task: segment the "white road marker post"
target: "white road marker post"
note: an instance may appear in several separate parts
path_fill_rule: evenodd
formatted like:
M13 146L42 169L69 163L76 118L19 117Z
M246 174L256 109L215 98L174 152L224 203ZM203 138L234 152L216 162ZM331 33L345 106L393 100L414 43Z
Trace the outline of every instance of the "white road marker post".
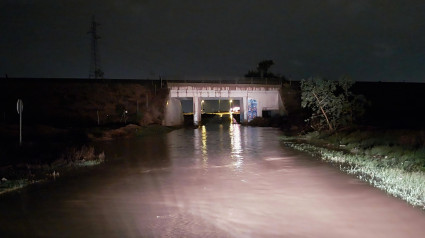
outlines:
M18 99L17 104L17 111L20 116L19 129L19 144L21 147L22 143L22 121L23 105L23 101L20 99Z

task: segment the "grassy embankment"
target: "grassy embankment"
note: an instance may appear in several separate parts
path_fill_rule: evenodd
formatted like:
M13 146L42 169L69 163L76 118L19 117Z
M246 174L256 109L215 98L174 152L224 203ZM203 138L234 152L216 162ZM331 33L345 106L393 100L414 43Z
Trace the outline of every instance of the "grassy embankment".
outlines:
M394 196L402 199L413 205L425 209L425 131L401 130L383 130L361 129L359 130L343 131L332 133L323 133L313 132L303 136L295 137L283 137L284 143L288 146L318 156L323 160L333 163L347 173L352 174L376 187L381 189Z
M36 148L32 145L25 145L19 148L14 148L13 150L9 150L7 156L16 161L10 162L3 162L0 166L0 194L16 190L31 184L43 182L51 179L55 179L62 174L77 168L98 165L105 161L105 154L102 152L96 153L94 147L88 145L76 146L78 145L68 146L56 144L52 147L44 145L38 144Z
M152 136L156 135L165 134L180 127L169 127L156 124L153 124L145 126L141 126L133 124L130 124L125 126L117 128L110 128L106 127L100 128L93 128L87 131L87 135L90 140L95 141L104 141L136 137Z
M14 144L8 148L1 146L0 150L2 153L0 163L0 194L16 190L31 184L52 180L64 174L70 173L76 169L83 167L89 167L101 164L105 161L105 152L99 152L91 145L91 141L106 141L137 137L151 136L168 133L174 129L173 127L165 127L158 125L141 126L130 124L122 127L97 127L78 130L78 132L48 127L41 127L43 132L37 131L37 140L26 142L20 147ZM79 141L77 144L71 141Z
M149 124L160 124L163 118L163 106L168 95L167 89L154 80L103 80L97 81L74 79L7 79L0 81L0 106L2 114L0 125L0 193L22 187L29 184L54 178L73 168L99 164L105 160L105 155L92 146L91 141L113 140L159 133L161 129L155 129ZM25 107L23 115L23 146L18 146L18 117L16 111L16 101L19 98L23 100Z
M96 152L94 147L90 145L84 130L74 128L70 129L57 128L44 125L28 125L24 127L24 138L23 143L20 147L17 142L18 129L15 125L1 124L0 133L0 139L1 143L0 148L0 194L16 190L24 187L30 184L37 183L54 179L76 168L92 166L100 164L105 161L105 156L103 152Z

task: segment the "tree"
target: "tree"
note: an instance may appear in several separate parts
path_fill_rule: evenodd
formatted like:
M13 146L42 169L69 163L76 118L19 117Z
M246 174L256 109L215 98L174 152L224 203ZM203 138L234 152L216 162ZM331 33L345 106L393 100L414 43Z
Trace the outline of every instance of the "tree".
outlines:
M273 60L264 60L260 62L259 62L257 66L257 70L255 71L251 70L244 76L247 77L252 77L269 78L277 78L277 76L272 73L269 73L269 70L272 65L274 65L274 64Z
M257 67L257 70L260 74L261 78L263 78L265 75L267 78L269 68L274 64L273 60L266 60L259 62L259 63Z
M343 77L338 81L332 81L316 77L308 80L301 80L301 91L302 107L309 108L312 112L311 117L307 120L315 130L321 130L325 128L331 131L338 129L339 127L351 124L358 118L364 114L364 106L366 101L363 96L354 94L349 90L354 83L349 77Z
M359 121L363 117L365 113L365 107L369 105L369 103L363 95L359 95L355 94L350 91L351 87L354 85L354 81L348 76L342 76L338 82L338 84L341 89L345 99L344 101L342 114L345 116L340 119L345 121L342 121L341 125L349 125Z

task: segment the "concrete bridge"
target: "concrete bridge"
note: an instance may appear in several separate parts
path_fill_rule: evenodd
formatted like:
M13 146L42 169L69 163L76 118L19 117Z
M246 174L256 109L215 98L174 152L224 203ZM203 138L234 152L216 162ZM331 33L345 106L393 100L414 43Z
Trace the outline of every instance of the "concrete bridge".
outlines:
M284 115L284 109L282 99L280 93L281 89L281 85L247 84L234 84L212 83L200 83L178 82L168 82L169 93L169 97L167 101L164 125L170 126L183 124L183 113L181 100L193 100L193 119L194 125L199 125L201 121L201 105L204 100L226 100L239 101L240 109L240 122L248 122L256 117L262 117L263 111L269 111L274 114L278 113Z

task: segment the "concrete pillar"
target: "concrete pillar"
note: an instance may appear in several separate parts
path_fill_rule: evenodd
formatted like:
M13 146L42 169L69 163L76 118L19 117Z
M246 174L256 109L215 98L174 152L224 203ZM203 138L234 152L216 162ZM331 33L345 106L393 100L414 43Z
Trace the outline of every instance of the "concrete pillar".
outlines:
M244 107L244 105L243 98L240 98L239 101L240 105L239 103L240 107L240 121L241 123L244 122L244 110L245 112Z
M194 125L196 126L200 125L201 121L201 98L197 96L194 96L193 99L193 109Z
M262 108L261 101L259 100L257 100L257 117L262 117L262 113L263 107Z
M287 111L284 105L284 103L280 94L280 91L278 95L277 94L279 109L279 115L282 116L287 115Z
M242 103L241 108L243 108L243 122L247 123L248 121L248 96L246 96L242 98Z
M163 125L168 126L179 126L183 125L184 121L183 112L182 108L181 101L175 98L169 98L167 101L166 105L164 118Z

